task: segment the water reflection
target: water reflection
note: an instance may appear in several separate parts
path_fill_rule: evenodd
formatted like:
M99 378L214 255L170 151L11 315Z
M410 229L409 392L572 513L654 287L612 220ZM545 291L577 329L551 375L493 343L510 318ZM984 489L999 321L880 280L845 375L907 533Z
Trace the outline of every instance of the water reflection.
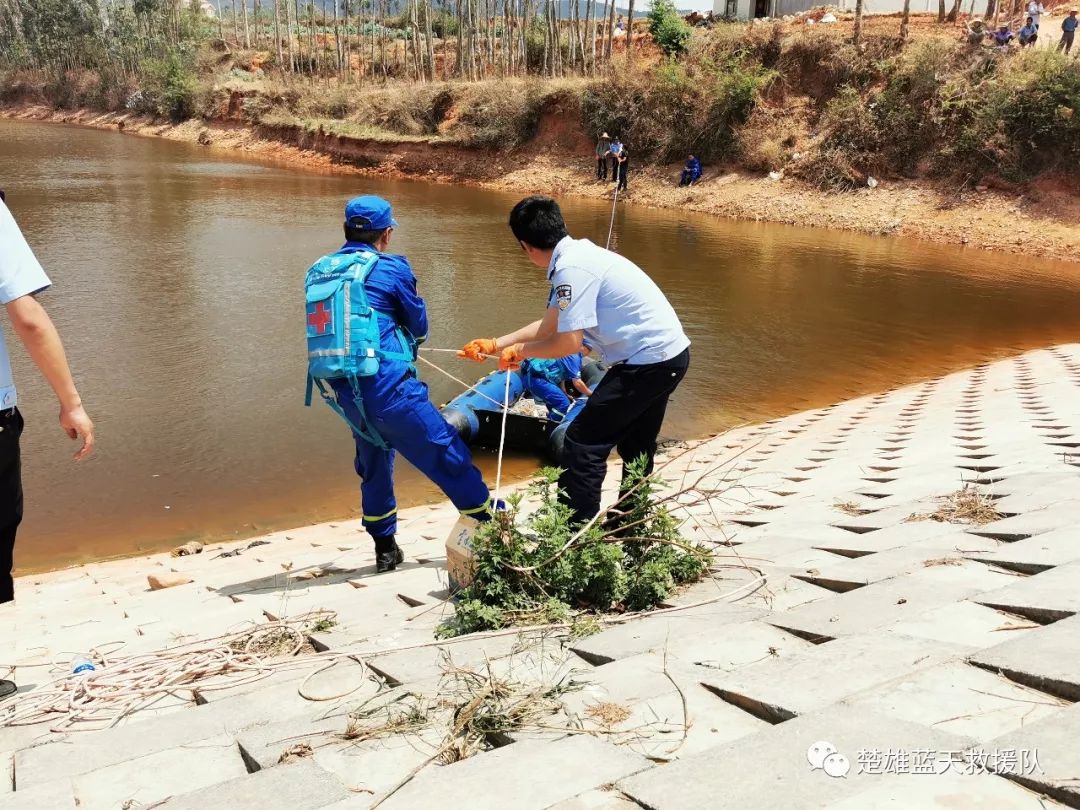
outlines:
M65 336L84 397L100 431L100 454L87 464L74 467L57 426L51 397L17 350L17 373L28 424L24 447L28 514L17 558L23 568L170 545L183 536L237 534L347 514L357 506L347 435L328 409L303 409L304 358L299 298L303 273L312 260L340 243L341 204L352 193L380 193L394 201L400 223L393 248L410 256L432 313L431 346L456 347L470 337L500 333L538 316L547 295L544 274L524 260L504 222L517 195L426 184L300 173L182 144L67 127L0 121L0 178L16 215L56 284L44 300ZM694 435L891 386L1022 348L1074 338L1080 294L1071 266L900 241L728 221L678 212L622 207L617 211L614 246L647 269L670 296L694 342L695 367L672 405L665 434ZM574 234L604 242L611 204L567 199L563 205ZM435 496L434 489L402 463L398 495L406 502ZM441 376L425 375L440 402L458 393L458 387ZM475 367L440 356L452 373L472 375ZM512 470L522 474L534 461L517 459Z

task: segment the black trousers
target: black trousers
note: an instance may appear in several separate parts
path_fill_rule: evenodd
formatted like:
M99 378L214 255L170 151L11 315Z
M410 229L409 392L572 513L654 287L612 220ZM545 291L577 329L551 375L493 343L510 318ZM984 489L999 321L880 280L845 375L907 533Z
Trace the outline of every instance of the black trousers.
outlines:
M600 180L607 180L608 174L608 162L606 156L604 157L598 157L596 160L597 167L596 168L596 177Z
M670 396L683 379L689 367L689 348L676 357L664 362L642 365L616 365L609 369L581 412L568 428L563 449L562 465L565 470L559 481L566 503L575 511L574 519L583 522L599 513L602 487L607 470L607 459L614 447L623 461L623 479L625 483L628 463L643 455L648 458L647 473L651 473L659 435Z
M618 184L617 188L620 190L627 190L628 169L629 159L625 159L617 165L618 178Z
M23 498L19 442L23 427L23 418L16 408L0 416L0 604L14 600L12 572L16 532L23 515Z

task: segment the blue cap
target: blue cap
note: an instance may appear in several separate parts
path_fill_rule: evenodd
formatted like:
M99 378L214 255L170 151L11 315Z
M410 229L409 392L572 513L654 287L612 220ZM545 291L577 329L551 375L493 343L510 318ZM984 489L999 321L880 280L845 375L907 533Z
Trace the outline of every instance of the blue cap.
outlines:
M345 208L345 225L366 230L380 230L391 227L397 227L399 223L393 218L391 204L379 196L372 195L367 195L350 199Z

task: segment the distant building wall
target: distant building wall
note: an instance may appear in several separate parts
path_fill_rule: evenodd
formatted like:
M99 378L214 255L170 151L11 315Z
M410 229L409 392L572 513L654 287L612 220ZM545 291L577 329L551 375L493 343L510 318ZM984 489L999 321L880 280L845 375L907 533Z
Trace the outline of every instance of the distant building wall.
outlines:
M741 20L748 20L758 17L780 17L802 13L816 6L822 5L822 0L714 0L713 10L715 15ZM902 12L905 0L864 0L864 14L890 14ZM911 0L911 13L936 12L938 7L936 0ZM842 10L854 10L856 0L839 0L834 4Z

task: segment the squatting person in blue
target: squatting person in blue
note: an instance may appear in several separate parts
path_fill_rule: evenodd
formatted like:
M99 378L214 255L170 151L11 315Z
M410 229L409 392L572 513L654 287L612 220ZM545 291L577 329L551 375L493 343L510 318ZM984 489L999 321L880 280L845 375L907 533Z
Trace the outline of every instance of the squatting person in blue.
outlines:
M560 422L566 415L571 405L571 400L563 388L567 384L572 385L575 391L582 396L590 396L592 392L582 379L582 353L575 353L566 357L557 359L542 359L536 358L523 362L521 370L525 391L548 408L548 417L551 421Z
M543 319L496 339L476 339L465 346L460 354L475 360L500 352L500 368L514 368L529 358L560 358L580 351L585 340L610 368L567 430L561 464L564 468L559 484L578 521L585 521L597 516L609 452L615 447L624 463L623 480L626 484L626 464L645 455L647 473L651 473L659 433L670 397L689 369L689 342L676 313L658 286L634 262L583 239L570 238L557 202L548 197L534 196L521 200L510 213L509 226L531 263L546 270L552 290Z
M488 517L489 491L465 444L430 401L427 387L417 376L414 364L416 347L428 334L428 317L425 303L418 293L416 279L407 258L386 252L396 225L389 202L376 196L362 196L350 200L345 209L345 244L333 257L356 253L374 253L378 257L362 284L369 306L378 314L379 362L375 375L328 380L341 413L353 428L355 444L355 470L362 480L361 493L364 526L375 541L377 572L392 571L405 557L396 542L397 509L392 478L396 451L439 486L461 512L482 521ZM307 313L308 337L328 328L321 304L312 305L309 298Z

